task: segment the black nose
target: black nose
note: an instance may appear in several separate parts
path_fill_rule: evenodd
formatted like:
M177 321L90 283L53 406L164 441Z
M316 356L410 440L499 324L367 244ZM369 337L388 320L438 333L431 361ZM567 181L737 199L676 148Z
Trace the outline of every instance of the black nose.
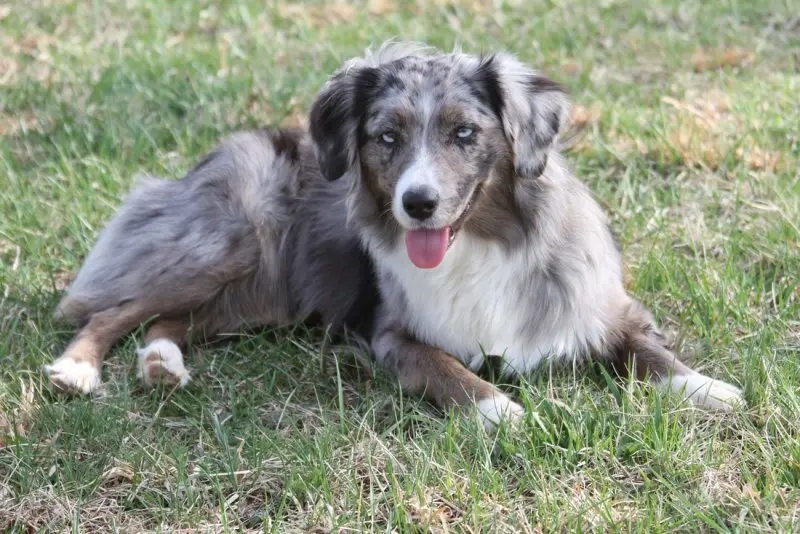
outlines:
M433 214L438 204L438 193L430 188L427 187L406 191L402 197L403 206L408 215L417 220L424 220L430 218Z

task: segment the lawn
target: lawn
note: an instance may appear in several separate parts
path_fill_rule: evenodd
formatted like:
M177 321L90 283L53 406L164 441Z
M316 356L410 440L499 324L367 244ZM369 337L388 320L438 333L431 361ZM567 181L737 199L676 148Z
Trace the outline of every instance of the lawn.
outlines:
M328 531L544 532L581 530L692 531L799 531L800 525L800 10L788 0L632 1L453 1L324 3L29 0L0 5L0 529L15 531L200 530ZM572 119L580 132L570 158L607 210L624 250L630 291L650 306L679 349L703 372L744 388L748 407L724 416L699 412L643 383L608 380L602 369L545 368L509 389L529 410L520 429L487 436L476 425L401 394L389 377L342 350L327 349L321 333L302 330L231 333L225 341L197 348L186 357L195 378L185 390L144 389L134 376L134 353L141 331L121 341L106 361L103 392L95 398L64 399L52 393L38 368L63 350L73 331L50 318L62 291L139 172L177 179L225 134L244 127L302 124L315 93L341 61L391 37L419 40L450 50L457 41L468 52L508 49L565 85L576 104Z

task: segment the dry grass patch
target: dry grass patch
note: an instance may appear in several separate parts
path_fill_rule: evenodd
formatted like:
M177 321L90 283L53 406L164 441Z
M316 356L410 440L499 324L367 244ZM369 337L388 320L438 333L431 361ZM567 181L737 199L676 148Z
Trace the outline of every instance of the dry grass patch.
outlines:
M289 3L279 5L279 13L281 17L289 21L303 24L317 28L322 28L327 26L344 24L352 22L356 17L358 13L356 7L349 3L325 3L321 5L311 5L304 3Z
M588 107L579 104L573 105L571 112L571 125L576 128L582 128L590 125L597 124L601 121L603 114L603 105L599 102L594 102Z
M728 67L733 68L743 67L754 61L755 55L750 51L739 48L719 49L697 48L690 59L695 72L701 72Z
M666 143L661 149L672 153L679 158L682 164L688 167L698 167L712 171L717 169L726 158L735 140L732 136L741 131L741 124L731 114L731 105L729 96L723 92L715 89L703 94L681 100L670 97L663 97L662 102L673 110L666 110Z
M25 381L20 378L20 394L12 398L0 399L0 448L7 446L7 443L19 439L25 439L28 435L28 431L37 409L36 400L37 396L36 389L32 380Z

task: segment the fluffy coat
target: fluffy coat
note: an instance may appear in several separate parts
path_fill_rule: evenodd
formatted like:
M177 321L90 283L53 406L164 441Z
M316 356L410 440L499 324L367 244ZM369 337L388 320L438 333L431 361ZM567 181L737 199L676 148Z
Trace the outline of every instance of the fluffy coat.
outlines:
M527 374L544 360L598 359L683 394L694 404L726 411L742 401L739 389L690 370L669 351L650 314L624 290L621 257L604 214L585 186L573 174L557 146L569 113L568 99L560 86L505 54L477 57L460 53L440 54L417 45L393 44L346 63L324 86L312 107L310 131L263 130L232 135L179 181L144 180L130 195L104 231L57 310L81 329L62 357L45 369L61 390L90 392L99 386L102 360L112 343L143 322L156 317L139 352L139 372L145 381L166 380L184 385L189 379L179 348L192 330L194 340L243 326L281 325L314 320L338 328L350 328L370 340L375 358L411 393L425 395L441 406L474 406L489 429L505 418L518 418L523 410L504 393L474 374L491 354L502 357L506 374ZM446 245L426 245L436 257L434 268L419 268L414 260L413 237L448 239Z

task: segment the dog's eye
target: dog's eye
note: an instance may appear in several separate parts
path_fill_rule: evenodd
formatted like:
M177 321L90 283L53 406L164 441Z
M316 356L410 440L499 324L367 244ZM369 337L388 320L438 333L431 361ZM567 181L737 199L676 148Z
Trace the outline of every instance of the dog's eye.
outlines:
M461 139L466 139L472 136L474 131L473 129L469 127L464 126L459 128L458 128L456 132L457 137Z
M396 140L395 134L392 132L385 132L380 137L383 142L384 143L388 145L394 144Z

